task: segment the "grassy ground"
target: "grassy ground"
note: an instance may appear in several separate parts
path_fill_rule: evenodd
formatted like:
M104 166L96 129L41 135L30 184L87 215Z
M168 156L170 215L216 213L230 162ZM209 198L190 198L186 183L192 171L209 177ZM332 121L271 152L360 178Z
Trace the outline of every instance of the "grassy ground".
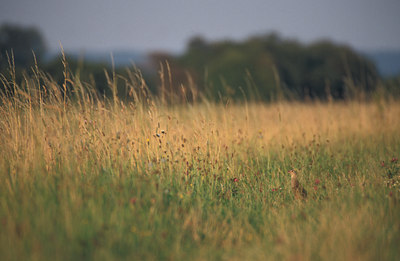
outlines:
M205 103L172 107L115 101L109 104L95 98L81 88L74 99L66 99L55 89L50 93L52 82L45 82L49 90L40 89L35 82L26 82L27 86L15 87L14 98L2 99L0 125L0 260L310 260L398 260L400 256L400 163L397 159L400 155L400 104L392 102L310 103L293 103L222 105ZM291 191L288 170L297 169L301 183L308 192L307 200L296 200Z

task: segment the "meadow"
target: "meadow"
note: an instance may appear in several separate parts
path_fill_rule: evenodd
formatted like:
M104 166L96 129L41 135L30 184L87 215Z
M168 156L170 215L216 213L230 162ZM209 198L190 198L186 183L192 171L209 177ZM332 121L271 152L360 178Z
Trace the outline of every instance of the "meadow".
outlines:
M278 101L268 104L254 102L232 103L197 102L168 106L149 94L139 76L127 86L132 94L130 100L118 100L114 74L110 76L109 83L114 95L109 99L97 96L90 86L80 82L78 77L70 77L60 86L35 68L34 75L18 85L12 78L1 77L4 88L0 104L0 260L398 260L400 256L400 117L400 103L391 100L324 102L294 102ZM295 169L309 196L303 200L295 199L290 186L289 169Z

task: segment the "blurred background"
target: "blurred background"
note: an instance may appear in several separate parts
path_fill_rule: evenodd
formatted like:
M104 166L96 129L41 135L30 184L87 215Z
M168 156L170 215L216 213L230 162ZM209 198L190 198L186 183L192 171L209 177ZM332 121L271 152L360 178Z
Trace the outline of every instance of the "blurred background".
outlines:
M32 51L40 68L51 76L55 81L62 82L64 78L61 54L61 45L65 52L71 74L78 75L82 81L92 85L103 95L110 95L104 70L115 70L121 77L119 82L122 87L123 78L128 77L127 68L139 67L150 90L156 95L166 88L180 100L191 101L200 94L210 100L220 100L223 96L233 100L252 99L262 101L271 101L282 98L297 100L317 99L322 100L353 98L357 96L370 96L383 88L388 96L400 96L400 0L359 0L345 1L291 0L279 1L251 0L247 1L227 0L186 1L180 0L161 1L129 0L72 0L68 1L54 0L2 0L0 11L0 71L4 75L10 74L10 66L15 68L17 80L22 81L24 75L29 75L35 61ZM123 99L126 92L121 89L120 95Z

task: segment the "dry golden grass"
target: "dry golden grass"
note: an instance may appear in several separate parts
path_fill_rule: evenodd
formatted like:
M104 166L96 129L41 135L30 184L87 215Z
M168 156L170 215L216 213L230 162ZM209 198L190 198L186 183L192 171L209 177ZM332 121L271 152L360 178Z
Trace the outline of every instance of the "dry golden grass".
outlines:
M120 105L117 109L108 108L102 103L92 104L85 110L72 105L65 113L59 105L43 104L43 109L30 111L22 109L3 108L1 120L1 146L4 156L1 164L14 163L13 169L24 169L24 172L43 164L49 169L58 164L75 167L74 171L81 171L82 162L94 160L100 164L113 164L113 157L118 157L120 165L135 161L157 161L167 156L172 161L185 159L185 155L190 156L195 149L209 154L211 160L217 159L226 151L226 147L238 147L234 150L252 149L256 150L308 144L311 140L316 140L320 143L339 143L345 140L367 138L371 136L390 136L396 133L400 126L400 105L396 103L379 106L373 103L361 103L351 102L347 103L322 104L280 103L269 105L258 104L225 106L212 104L178 106L173 108L152 106L147 109L133 109L128 105Z
M70 96L63 96L60 87L36 70L37 78L28 79L20 86L3 81L14 92L2 95L0 110L0 260L51 260L58 259L91 260L135 259L246 260L333 260L396 260L399 256L400 224L399 189L395 186L400 169L396 158L400 153L400 104L393 102L369 102L297 103L279 102L271 104L244 103L230 105L207 103L164 106L149 96L141 80L129 85L134 90L133 101L120 101L115 94L111 101L101 99L78 79L67 79L63 87L72 88ZM301 183L309 193L307 201L295 201L290 189L290 176L286 172L292 168L301 169ZM112 89L115 83L112 76L109 83Z

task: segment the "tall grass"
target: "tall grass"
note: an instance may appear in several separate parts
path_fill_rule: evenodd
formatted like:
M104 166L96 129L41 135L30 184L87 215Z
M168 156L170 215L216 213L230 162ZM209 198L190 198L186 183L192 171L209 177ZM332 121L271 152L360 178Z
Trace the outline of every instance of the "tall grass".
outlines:
M399 258L400 226L400 165L397 159L400 154L400 104L393 102L363 102L295 103L279 102L267 105L258 103L232 104L199 103L168 106L151 96L139 72L131 72L129 78L119 78L114 73L107 76L114 97L110 100L97 94L94 87L81 81L66 69L64 85L60 86L36 67L32 69L32 75L19 84L9 78L1 77L3 87L0 110L0 260L265 260L395 260ZM296 168L309 196L306 200L295 200L290 188L290 176L286 171ZM132 100L120 101L116 92L117 80L123 80Z

